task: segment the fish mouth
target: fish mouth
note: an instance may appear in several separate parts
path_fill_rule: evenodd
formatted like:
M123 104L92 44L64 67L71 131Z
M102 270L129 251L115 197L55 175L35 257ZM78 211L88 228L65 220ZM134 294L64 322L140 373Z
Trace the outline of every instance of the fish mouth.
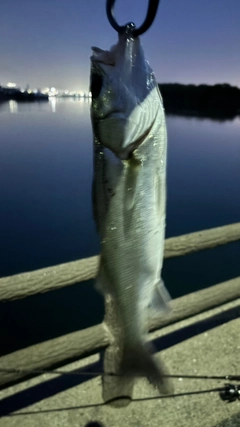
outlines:
M91 74L97 74L101 76L103 76L105 74L103 70L103 69L100 64L102 63L98 61L95 58L91 57L92 64L91 67Z
M101 91L103 84L103 76L98 73L94 72L91 74L90 91L92 95L93 100L94 99L98 98L99 95Z
M91 59L92 62L97 63L101 63L105 65L114 66L115 64L115 60L113 52L107 50L103 50L95 46L93 46L92 49L93 53L90 59Z

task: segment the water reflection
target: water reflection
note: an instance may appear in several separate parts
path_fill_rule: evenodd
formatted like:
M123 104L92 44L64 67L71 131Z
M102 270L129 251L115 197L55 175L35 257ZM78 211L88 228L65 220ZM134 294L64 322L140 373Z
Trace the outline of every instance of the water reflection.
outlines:
M175 110L169 110L167 113L168 116L188 118L191 119L191 118L195 118L201 121L208 120L219 122L224 122L229 121L231 122L235 120L240 118L240 114L230 114L215 112L214 111L200 114L198 111L183 111L179 110L173 111Z
M34 111L38 110L45 111L51 111L52 113L56 113L57 109L61 107L62 104L67 104L68 108L70 104L77 104L82 113L86 111L86 105L90 106L91 102L91 97L64 97L60 98L54 97L50 97L48 102L35 101L33 102L20 102L13 100L0 102L0 112L8 112L13 113ZM240 115L232 115L216 114L213 112L210 114L199 114L198 112L190 111L177 111L171 110L167 113L167 117L180 118L178 117L186 118L190 120L194 119L202 122L207 121L222 123L240 123Z
M85 113L89 114L89 109L91 102L91 98L85 97L68 97L64 98L50 97L48 102L44 101L37 100L33 102L29 102L23 101L21 102L13 100L5 101L0 101L0 113L34 113L34 115L38 112L48 112L55 113L64 106L64 108L70 109L75 104L74 111L85 115Z
M50 97L49 100L52 114L53 113L57 112L56 111L56 107L57 101L55 97Z
M13 100L9 100L9 109L10 113L18 113L18 105L17 101Z
M63 98L50 97L49 100L50 108L52 113L56 113L56 111L60 111L60 109L62 109L66 107L77 113L82 115L89 114L89 109L91 102L91 98L79 97L81 98L73 97L61 97Z

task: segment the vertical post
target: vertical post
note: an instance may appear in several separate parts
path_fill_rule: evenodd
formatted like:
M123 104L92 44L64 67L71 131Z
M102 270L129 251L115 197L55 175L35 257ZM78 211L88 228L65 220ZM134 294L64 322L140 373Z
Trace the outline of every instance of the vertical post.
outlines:
M109 330L112 336L112 342L107 348L104 353L104 360L103 365L105 374L102 379L102 385L103 389L102 392L104 401L114 407L122 407L126 406L131 402L134 384L134 380L132 377L122 376L119 375L119 367L122 351L122 345L123 341L121 328L116 313L117 312L114 299L108 294L105 297L105 312L104 323ZM109 373L115 374L117 375L105 375Z

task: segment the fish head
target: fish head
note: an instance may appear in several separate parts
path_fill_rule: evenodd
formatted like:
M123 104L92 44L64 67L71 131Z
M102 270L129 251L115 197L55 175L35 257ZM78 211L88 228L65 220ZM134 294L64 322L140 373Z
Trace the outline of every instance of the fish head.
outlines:
M153 71L145 59L139 37L134 38L127 34L120 34L118 42L108 51L93 47L93 53L91 57L91 75L90 90L92 94L91 116L95 137L99 143L111 150L121 159L125 160L129 158L132 152L142 141L155 119L159 105L160 95Z

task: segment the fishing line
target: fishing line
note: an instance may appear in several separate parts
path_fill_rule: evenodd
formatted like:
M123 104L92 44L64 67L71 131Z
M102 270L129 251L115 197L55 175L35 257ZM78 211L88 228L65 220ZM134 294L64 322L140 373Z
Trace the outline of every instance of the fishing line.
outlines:
M133 403L162 399L172 398L211 393L218 393L222 401L232 402L240 400L240 385L232 384L225 384L225 386L216 388L179 393L168 395L146 396L142 398L131 398L127 396L125 397ZM106 403L102 402L71 407L59 408L54 408L50 410L30 411L18 413L10 413L1 415L0 411L0 417L6 417L30 415L48 413L83 409L87 409L106 406L124 398L124 395L111 400ZM6 369L0 368L0 372L5 373L21 373L56 374L64 376L68 375L81 376L96 376L103 375L118 376L120 375L109 373L81 371L83 372L68 372L56 370L37 370L15 369ZM183 375L178 375L165 375L165 377L172 378L200 379L227 380L240 380L240 376L231 375L221 376L215 376Z
M121 396L122 397L116 398L111 400L106 403L102 402L90 404L75 406L69 407L55 408L47 410L33 411L29 411L18 413L0 415L0 417L8 417L19 416L39 414L55 412L68 411L72 410L87 409L108 406L109 403L115 402L124 398L125 396ZM224 392L226 388L216 388L210 389L181 393L170 395L163 395L151 396L140 398L136 398L130 399L129 396L126 396L132 403L136 403L146 401L150 401L154 400L172 398L188 396L193 395L197 395L216 392Z
M18 368L10 368L12 369L4 368L0 368L0 372L5 373L33 374L47 374L65 376L102 376L121 377L121 374L93 371L95 372L87 371L79 371L69 372L58 370L49 370L35 369L31 370ZM184 375L178 374L167 374L162 377L168 378L191 379L214 380L240 381L240 375L223 375L219 376L215 375L194 375L182 374Z

